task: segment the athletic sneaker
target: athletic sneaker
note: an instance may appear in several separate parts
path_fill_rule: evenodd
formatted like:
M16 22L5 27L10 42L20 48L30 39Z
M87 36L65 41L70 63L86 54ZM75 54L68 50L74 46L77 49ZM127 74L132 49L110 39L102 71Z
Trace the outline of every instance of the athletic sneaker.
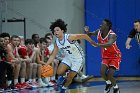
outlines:
M35 88L39 87L39 84L36 82L29 81L25 82L27 83L32 87L30 88Z
M113 88L113 93L120 93L120 92L119 88Z
M49 81L48 84L49 87L52 87L56 85L54 82Z
M4 90L9 91L13 91L11 90L16 91L19 90L13 85L15 84L11 84Z
M32 83L32 88L36 88L40 87L38 82L32 82L31 85Z
M47 87L49 85L44 83L45 82L38 82L40 88L41 87Z
M31 88L32 86L26 82L25 82L23 83L22 84L22 88L25 88L23 89L27 88Z
M55 85L56 85L56 81L54 80L50 80L50 82L51 82Z
M4 89L2 88L0 88L0 93L3 93Z
M83 83L88 81L89 80L93 78L93 76L87 76L83 78L81 78L82 82Z
M22 84L18 83L14 86L18 89L24 89L22 86Z
M104 92L105 93L109 93L112 86L112 84L106 84L106 86Z

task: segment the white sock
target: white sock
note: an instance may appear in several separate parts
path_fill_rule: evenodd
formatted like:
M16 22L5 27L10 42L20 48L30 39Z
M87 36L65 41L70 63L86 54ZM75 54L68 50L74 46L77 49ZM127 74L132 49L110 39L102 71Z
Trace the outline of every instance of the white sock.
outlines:
M18 82L18 79L14 79L14 84L15 86Z
M51 80L55 80L55 76L53 76L52 75Z
M49 83L49 77L45 78L43 79L45 79L45 83Z
M21 78L21 83L24 83L25 82L25 78Z
M42 79L40 77L38 80L39 83L43 83Z
M42 81L42 79L40 78L38 78L38 81Z
M113 85L114 88L118 88L118 87L117 83L114 87Z
M12 82L12 80L8 80L7 83L8 87Z
M36 82L36 79L32 79L33 82Z
M52 80L51 79L51 77L47 77L48 81Z
M109 80L106 81L107 84L111 84L111 81Z

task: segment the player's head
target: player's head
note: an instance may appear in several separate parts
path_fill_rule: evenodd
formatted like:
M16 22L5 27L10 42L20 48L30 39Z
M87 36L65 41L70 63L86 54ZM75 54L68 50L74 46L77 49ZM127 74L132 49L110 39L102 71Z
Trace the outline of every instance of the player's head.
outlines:
M63 31L63 33L67 32L67 24L65 24L65 22L61 19L57 19L56 21L51 23L50 29L54 35L56 31L61 31L59 30Z
M140 32L140 19L138 19L134 21L134 29L139 32Z
M4 47L4 39L1 35L0 33L0 47Z
M1 32L1 36L4 38L5 44L5 45L9 44L10 40L10 36L9 33L3 32L2 34Z
M17 46L19 46L21 41L20 42L20 37L16 35L13 35L11 38L11 44L16 47Z
M34 47L34 41L31 39L26 39L25 42L25 46L30 49L33 49Z
M38 34L34 34L33 33L32 38L35 43L39 43L39 35Z
M40 48L42 49L46 49L47 45L47 43L45 39L46 38L40 38Z
M47 33L45 36L46 43L47 41L50 45L51 44L53 40L53 36L52 33Z
M101 25L100 30L102 31L106 30L110 30L112 27L112 22L108 19L104 19Z

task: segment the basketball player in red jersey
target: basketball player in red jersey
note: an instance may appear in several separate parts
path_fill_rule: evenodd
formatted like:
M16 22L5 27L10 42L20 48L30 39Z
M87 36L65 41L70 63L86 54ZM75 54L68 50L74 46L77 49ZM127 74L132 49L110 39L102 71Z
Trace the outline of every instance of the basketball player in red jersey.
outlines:
M112 24L112 22L110 20L106 19L104 19L100 27L101 28L93 32L89 32L89 28L87 27L85 27L85 30L88 35L91 36L97 35L98 39L98 43L99 42L96 46L101 48L102 59L101 72L100 72L103 79L106 80L106 87L104 91L104 93L109 93L111 86L113 86L114 92L112 93L120 93L118 85L117 86L116 81L114 77L113 76L115 71L119 69L119 67L121 59L121 53L116 44L116 41L117 37L115 33L111 30Z

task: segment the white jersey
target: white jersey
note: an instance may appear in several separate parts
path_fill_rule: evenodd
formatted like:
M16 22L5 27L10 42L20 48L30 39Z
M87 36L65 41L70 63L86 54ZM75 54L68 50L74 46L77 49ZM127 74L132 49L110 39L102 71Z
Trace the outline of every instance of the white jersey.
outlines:
M69 35L70 34L64 34L64 37L62 41L58 41L60 40L57 38L56 39L56 44L58 47L58 48L63 50L65 54L65 57L74 59L83 58L83 53L82 49L79 45L77 41L70 42L68 39Z
M47 47L49 51L49 53L52 53L54 49L54 44L53 43Z

